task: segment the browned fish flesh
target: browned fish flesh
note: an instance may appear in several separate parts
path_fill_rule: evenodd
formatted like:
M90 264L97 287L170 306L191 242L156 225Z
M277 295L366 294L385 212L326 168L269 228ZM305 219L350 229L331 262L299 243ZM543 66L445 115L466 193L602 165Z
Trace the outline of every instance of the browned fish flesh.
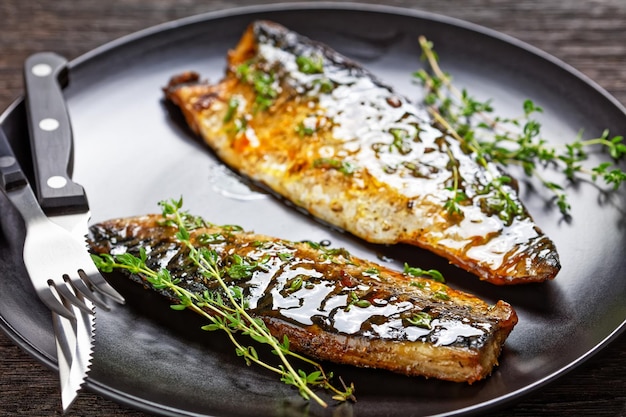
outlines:
M489 375L496 364L505 340L517 322L516 312L504 300L490 305L476 297L453 289L433 279L402 273L350 255L346 250L326 248L311 242L294 242L242 231L231 226L221 227L202 222L191 234L190 240L195 247L205 247L216 252L219 266L227 283L243 289L250 314L263 320L273 335L280 340L287 335L291 349L318 359L364 367L378 368L412 376L418 375L452 381L472 383ZM147 249L147 265L154 270L167 268L175 279L179 277L181 286L193 292L220 291L216 282L207 281L188 260L187 252L174 235L179 229L165 223L161 214L107 221L91 227L91 248L93 252L114 254L131 253L137 256L142 247ZM251 273L243 277L229 272L235 262L254 266ZM177 302L178 298L153 287L138 276L129 277Z
M554 278L560 268L559 258L554 244L537 226L519 199L516 182L498 181L505 174L495 165L482 166L460 142L438 128L430 121L426 111L381 82L363 67L327 47L270 22L258 21L250 25L234 50L229 53L225 77L215 84L200 81L199 74L189 72L172 78L165 90L166 97L180 107L191 129L202 137L224 163L244 175L262 184L319 218L370 242L386 244L407 243L427 249L494 284L513 284L543 281ZM516 207L514 216L502 208L505 203ZM450 209L458 196L462 199ZM496 189L504 190L506 199Z

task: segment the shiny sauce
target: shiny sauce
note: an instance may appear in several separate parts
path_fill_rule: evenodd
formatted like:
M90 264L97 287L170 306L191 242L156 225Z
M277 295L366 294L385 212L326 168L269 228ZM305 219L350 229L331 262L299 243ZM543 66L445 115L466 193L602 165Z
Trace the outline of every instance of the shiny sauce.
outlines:
M461 143L432 125L426 111L385 86L360 67L318 46L273 33L270 26L258 25L255 34L258 40L256 55L244 65L265 74L272 74L272 87L276 95L292 97L308 110L298 128L302 137L302 146L312 158L308 158L309 169L350 169L346 173L357 188L367 176L408 201L407 208L430 224L426 229L437 245L457 251L489 268L498 269L506 265L508 259L532 246L543 238L525 210L510 218L503 218L497 206L497 196L490 184L504 174L493 164L482 168ZM453 196L452 188L455 181L452 165L457 169L458 190L467 197L459 206L459 215L450 215L443 207ZM320 71L304 71L298 60L303 58L321 62ZM505 184L501 186L521 208L514 184ZM257 117L259 109L250 104L243 110L248 121ZM273 168L277 172L288 170L288 161ZM269 145L257 143L261 147Z
M465 299L446 285L427 278L409 276L352 256L343 249L326 248L313 242L294 242L271 239L229 229L212 228L209 232L201 229L192 233L194 245L207 247L219 254L219 266L227 285L242 288L249 311L259 317L277 318L303 327L316 326L330 332L366 338L428 343L437 346L480 348L498 328L498 319L488 315L490 307L474 298ZM179 285L193 292L221 291L216 282L208 280L199 274L173 236L175 231L171 228L132 229L127 227L116 230L96 230L96 241L106 241L111 253L138 253L141 246L148 251L147 265L152 268L166 268L180 281ZM239 256L245 263L257 265L248 276L233 278L227 274L234 256ZM417 316L427 320L415 321Z

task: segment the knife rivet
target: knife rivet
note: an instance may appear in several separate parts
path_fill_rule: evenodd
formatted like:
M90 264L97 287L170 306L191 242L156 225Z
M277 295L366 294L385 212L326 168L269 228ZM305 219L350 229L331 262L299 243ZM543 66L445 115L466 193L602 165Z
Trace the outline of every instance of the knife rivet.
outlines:
M4 157L0 157L0 167L5 168L6 168L10 167L16 163L16 159L14 157L10 156L2 156Z
M49 178L48 179L46 183L50 188L59 189L57 188L62 188L67 184L67 180L63 177L59 176L53 176Z
M53 131L59 128L59 123L56 119L52 118L44 118L46 119L42 119L39 123L39 128L45 131Z
M34 65L31 69L32 74L39 77L45 77L51 74L52 72L52 68L50 65L42 63L43 64L38 64Z

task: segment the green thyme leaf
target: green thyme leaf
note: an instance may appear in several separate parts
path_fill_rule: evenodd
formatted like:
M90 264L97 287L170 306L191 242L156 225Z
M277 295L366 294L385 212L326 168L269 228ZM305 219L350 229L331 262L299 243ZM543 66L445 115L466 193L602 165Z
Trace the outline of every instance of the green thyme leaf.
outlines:
M431 329L432 317L428 313L424 312L418 312L411 317L406 319L409 323L415 326L426 329Z

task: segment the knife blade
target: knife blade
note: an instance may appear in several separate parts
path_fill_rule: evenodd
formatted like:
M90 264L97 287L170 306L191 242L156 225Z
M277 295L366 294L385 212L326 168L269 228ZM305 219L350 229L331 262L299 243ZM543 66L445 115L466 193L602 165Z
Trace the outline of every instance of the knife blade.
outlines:
M78 319L72 320L53 312L52 316L55 335L59 373L61 385L61 400L63 412L67 412L73 403L86 378L90 365L91 354L87 357L78 349L78 345L87 346L94 344L92 330L95 324L95 308L91 302L79 293L77 295L86 305L92 309L93 314L89 314L66 301L62 301L66 308L72 311Z
M27 115L35 182L39 203L49 219L69 231L80 241L85 242L90 214L86 193L82 187L71 179L73 141L70 122L60 84L67 84L67 61L62 57L53 53L40 53L31 56L25 61L24 70ZM79 293L78 298L91 308L93 314L89 314L68 303L64 305L74 313L76 319L71 321L53 312L61 388L62 407L65 413L75 399L88 374L93 353L95 326L95 307Z
M74 352L70 351L71 359L68 369L68 363L64 360L59 362L59 372L68 372L60 378L64 385L61 388L61 398L63 411L65 412L70 408L87 377L88 372L91 366L91 362L93 353L95 321L95 306L78 292L77 296L88 306L92 309L93 314L89 314L77 307L66 302L66 307L71 308L77 319L75 321L71 321L53 312L53 317L54 321L65 327L62 334L67 335L71 334L75 336L74 340L68 342L67 346L62 346L63 349L74 348ZM81 348L88 345L89 349ZM72 326L70 331L68 325Z

